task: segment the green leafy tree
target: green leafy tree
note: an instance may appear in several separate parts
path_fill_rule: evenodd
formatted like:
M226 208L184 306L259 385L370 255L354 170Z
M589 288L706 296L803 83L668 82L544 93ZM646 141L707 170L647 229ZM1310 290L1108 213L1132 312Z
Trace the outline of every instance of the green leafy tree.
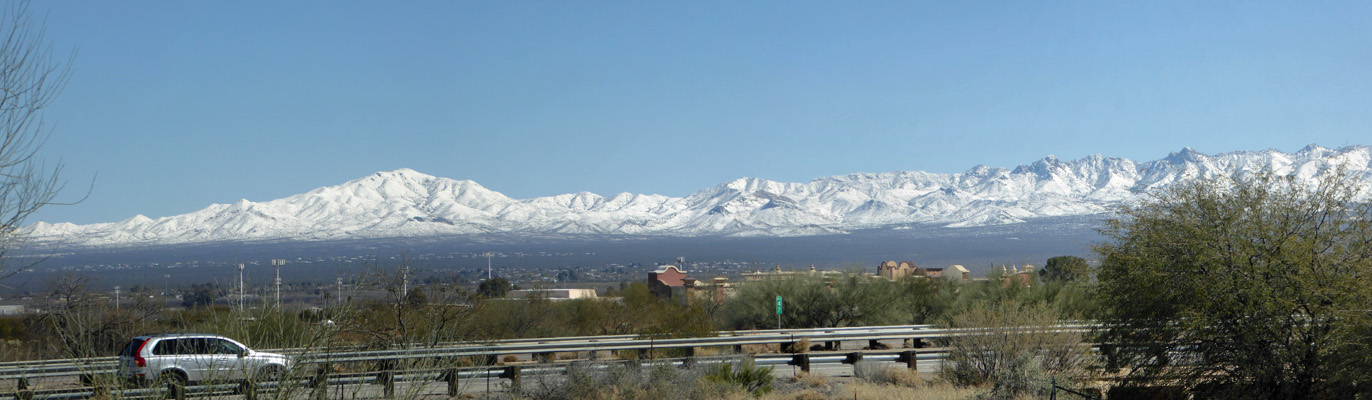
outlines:
M182 306L186 308L193 308L213 305L215 299L217 294L214 286L210 284L193 284L190 290L183 291L182 296Z
M511 287L509 281L504 278L497 277L483 281L478 285L477 294L487 298L499 298L504 297Z
M797 275L791 277L754 282L742 286L726 307L726 326L737 329L776 328L775 296L783 296L784 311L781 317L783 327L792 328L835 327L891 324L909 321L915 309L910 303L912 296L902 295L904 290L898 282L852 274L829 278L823 276Z
M1041 278L1046 282L1084 282L1089 280L1090 268L1086 260L1080 257L1072 256L1056 256L1048 259L1044 267L1040 272Z
M1114 348L1130 379L1175 382L1208 396L1226 398L1351 398L1354 388L1369 389L1369 306L1372 302L1372 206L1356 201L1357 183L1339 172L1312 184L1291 177L1262 174L1255 177L1202 180L1179 185L1119 211L1118 217L1108 220L1102 232L1108 241L1095 248L1103 258L1097 276L1103 309L1103 341Z

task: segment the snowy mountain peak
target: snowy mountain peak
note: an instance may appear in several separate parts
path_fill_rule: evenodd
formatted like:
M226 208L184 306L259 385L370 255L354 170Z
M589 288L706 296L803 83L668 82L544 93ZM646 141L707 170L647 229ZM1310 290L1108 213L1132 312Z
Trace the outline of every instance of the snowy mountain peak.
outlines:
M543 236L564 234L700 236L704 235L785 236L841 233L853 230L935 223L955 227L1021 223L1035 218L1097 214L1154 190L1190 180L1267 171L1308 179L1329 173L1339 164L1365 184L1372 181L1372 147L1352 146L1332 150L1312 144L1293 154L1272 150L1205 155L1189 147L1156 161L1140 162L1095 154L1067 162L1051 155L1012 170L981 165L953 175L914 171L855 174L817 178L807 183L786 183L757 178L738 178L680 198L622 193L609 198L587 192L515 200L470 181L436 177L405 168L374 173L365 177L281 199L259 202L243 199L231 204L216 204L194 213L154 219L140 215L115 223L85 225L36 223L30 227L35 242L52 246L121 246L263 240L320 240L447 235L522 234Z
M1329 149L1312 143L1306 146L1296 153L1299 155L1307 157L1321 157L1333 151Z
M1199 152L1188 146L1178 152L1170 153L1166 160L1175 164L1181 164L1201 162L1210 157Z

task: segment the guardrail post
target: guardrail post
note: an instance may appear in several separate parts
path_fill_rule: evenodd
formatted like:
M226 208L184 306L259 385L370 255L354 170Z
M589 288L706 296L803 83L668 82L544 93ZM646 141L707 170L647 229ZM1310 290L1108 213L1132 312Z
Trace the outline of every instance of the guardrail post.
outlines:
M917 349L929 347L927 343L923 339L919 338L913 338L909 339L911 343L910 347Z
M684 353L684 357L689 358L691 358L695 356L696 352L696 348L694 347L687 347L683 348Z
M733 345L732 348L734 354L742 354L744 353L743 346L741 345Z
M511 381L511 387L512 393L520 393L520 372L521 368L518 366L507 366L498 377L512 380Z
M316 400L327 400L328 370L331 368L329 364L320 364L315 371L315 375L311 381L310 384L312 391L312 398Z
M381 370L378 374L377 379L383 387L383 395L387 398L394 398L394 376L395 362L391 360L382 360L379 364Z
M445 370L444 378L445 378L447 385L447 392L449 397L455 397L459 395L459 370L456 368L449 368Z
M27 378L19 378L17 381L17 391L16 395L17 399L22 400L32 400L34 396L32 391L29 386L29 382Z
M908 350L906 351L902 351L898 357L898 362L904 362L911 371L918 371L917 360L917 356L918 352L913 350Z
M497 354L490 354L486 356L484 365L488 366L492 366L497 364L499 359Z
M799 354L794 354L790 363L792 365L799 367L802 372L809 373L810 371L810 355L805 353L797 353Z
M859 352L855 352L851 353L848 353L846 357L842 363L847 364L856 364L862 361L863 357L863 353Z
M110 386L108 382L103 382L96 385L94 389L94 397L98 399L107 399L111 398L110 393Z
M824 346L825 350L834 351L841 350L841 341L826 341Z
M1100 347L1100 352L1105 356L1106 360L1105 368L1107 372L1114 373L1119 371L1119 366L1117 350L1115 346L1110 344L1102 344Z
M256 400L257 396L257 387L255 379L248 379L241 382L240 385L239 390L242 394L245 400Z
M889 348L876 339L870 339L868 345L868 349L877 350L885 349Z
M186 400L186 383L183 379L181 382L176 382L174 378L172 381L167 383L168 389L167 397L176 400Z

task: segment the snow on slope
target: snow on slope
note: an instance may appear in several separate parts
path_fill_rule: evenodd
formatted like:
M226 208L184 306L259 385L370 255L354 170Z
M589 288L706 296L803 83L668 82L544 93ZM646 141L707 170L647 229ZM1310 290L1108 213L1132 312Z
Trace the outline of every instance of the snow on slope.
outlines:
M608 198L586 192L520 200L487 189L472 181L435 177L407 169L381 172L346 183L272 201L217 204L189 214L153 219L139 215L120 222L85 225L36 223L32 228L36 244L56 246L125 246L255 240L313 240L484 234L572 234L789 236L840 233L854 229L916 223L932 223L955 227L1018 223L1032 218L1094 214L1158 188L1188 180L1268 170L1309 179L1342 165L1365 182L1372 182L1372 148L1357 145L1333 150L1311 145L1293 154L1272 150L1205 155L1188 148L1160 160L1145 162L1096 155L1066 162L1051 156L1011 170L980 165L957 175L919 172L864 173L819 178L807 183L785 183L745 177L697 192L684 198L623 193Z

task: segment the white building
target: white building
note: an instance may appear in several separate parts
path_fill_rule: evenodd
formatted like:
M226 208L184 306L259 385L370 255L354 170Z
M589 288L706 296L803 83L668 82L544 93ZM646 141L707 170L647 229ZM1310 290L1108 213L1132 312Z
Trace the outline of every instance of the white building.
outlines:
M520 299L536 296L556 301L561 300L586 299L598 299L595 289L526 289L524 290L513 290L507 293L507 298Z

